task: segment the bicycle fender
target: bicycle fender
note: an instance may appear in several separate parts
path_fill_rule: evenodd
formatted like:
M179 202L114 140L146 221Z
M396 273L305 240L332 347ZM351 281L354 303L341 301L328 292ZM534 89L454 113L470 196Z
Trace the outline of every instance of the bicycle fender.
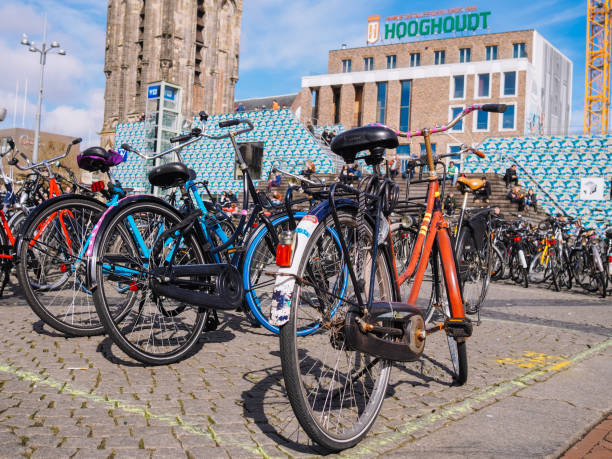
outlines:
M317 226L329 216L329 201L323 201L313 208L309 214L305 215L299 223L295 231L295 241L292 256L291 267L279 268L276 277L270 319L272 325L280 327L288 322L292 299L293 292L295 285L297 272L309 240ZM341 199L336 202L336 207L349 206L357 207L357 205L353 200Z

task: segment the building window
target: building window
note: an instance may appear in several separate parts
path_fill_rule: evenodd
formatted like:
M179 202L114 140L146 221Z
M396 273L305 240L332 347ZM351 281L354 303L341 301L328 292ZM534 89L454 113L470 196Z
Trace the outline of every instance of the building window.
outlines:
M462 112L464 108L462 107L450 107L450 117L449 121L451 121ZM463 132L463 120L462 118L450 131L454 131Z
M497 44L492 46L486 46L486 60L497 60L498 58L498 48Z
M516 130L516 121L515 117L516 111L515 106L516 105L512 104L507 106L506 111L500 115L502 119L502 125L500 130Z
M410 53L410 67L415 67L420 66L420 53Z
M373 57L367 57L365 58L364 59L364 69L365 71L369 71L373 70L373 61L374 63Z
M477 90L477 97L486 98L490 97L490 74L479 74L477 80L478 87Z
M450 163L451 161L455 163L455 164L461 172L462 159L462 155L460 154L461 150L461 146L459 145L448 145L448 152L451 153L455 153L457 154L450 157L446 160Z
M516 83L517 73L515 72L504 72L503 77L503 96L515 96L517 93L516 87Z
M387 69L392 69L396 68L396 55L388 55L390 56L386 56Z
M377 116L377 122L384 124L386 121L386 106L387 86L387 82L378 82L377 85L377 106L376 110Z
M465 96L465 75L459 75L457 76L453 76L453 86L452 99L463 99Z
M445 63L445 51L443 50L437 50L439 51L434 51L434 64L437 65L441 65Z
M313 124L316 125L318 124L319 98L319 89L313 89L312 92L312 116Z
M476 125L475 130L478 131L488 131L489 129L489 112L481 111L483 110L478 110L477 112L476 121Z
M513 58L523 58L527 57L526 52L525 43L516 43L514 44L513 45Z
M402 131L408 131L410 124L410 107L411 85L411 80L406 80L401 82L401 92L400 115L400 124L399 129Z
M459 59L460 63L467 63L471 61L471 49L469 48L461 48L459 51Z
M332 98L333 124L340 124L340 109L341 87L332 87Z
M407 159L403 159L410 156L410 145L399 145L396 149L396 151L397 155L401 157L400 158L401 162L400 169L402 173L407 171L409 160Z
M351 72L351 60L349 59L342 61L342 71L343 73L347 73Z
M421 155L425 155L426 153L426 148L424 143L421 143L420 146L420 151ZM432 153L435 154L436 150L436 145L435 143L431 143L431 145Z

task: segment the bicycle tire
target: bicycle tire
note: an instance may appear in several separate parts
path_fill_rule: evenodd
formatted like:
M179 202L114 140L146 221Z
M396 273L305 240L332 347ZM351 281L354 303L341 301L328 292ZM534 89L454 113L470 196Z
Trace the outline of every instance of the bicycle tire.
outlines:
M456 256L458 268L457 272L461 288L465 311L472 314L477 312L483 302L487 292L490 279L490 265L491 261L490 248L490 244L487 244L487 240L483 241L484 247L479 250L474 231L467 225L462 227L458 239Z
M108 212L100 224L88 265L88 271L94 290L95 305L105 329L115 344L129 356L145 364L162 365L173 363L188 357L195 348L206 322L209 311L166 298L155 298L150 288L148 271L159 264L158 260L165 260L163 254L151 253L147 258L139 252L137 241L128 242L116 253L117 248L109 245L115 244L116 228L130 227L129 235L135 234L134 225L145 242L147 250L152 250L162 230L182 221L185 217L179 211L160 199L152 196L136 196L126 200ZM159 246L164 250L172 250L180 244L181 258L176 264L190 264L182 262L209 263L213 262L210 256L206 257L192 233L183 241L169 247L165 241ZM113 310L125 308L125 304L138 305L137 312L131 306L122 321L115 320ZM113 263L114 259L124 264Z
M505 269L504 258L500 250L496 245L492 245L493 253L493 260L491 270L491 280L498 280L502 279Z
M527 289L529 285L528 270L522 266L517 250L513 249L510 258L509 264L510 268L510 276L514 282L522 286Z
M77 256L83 252L89 235L106 206L97 200L68 195L63 195L44 202L32 211L22 226L22 234L17 243L17 276L27 302L35 314L45 323L54 329L71 336L92 336L101 334L105 331L97 313L90 293L85 286L84 260ZM58 280L50 282L54 277Z
M328 271L310 270L323 275L310 278L307 267L311 261L319 258L318 246L335 247L335 242L331 240L327 228L333 226L336 231L352 240L355 235L355 217L350 213L338 212L342 228L335 228L330 217L318 224L308 239L302 257L292 262L298 266L298 274L309 280L310 285L296 283L293 292L289 321L280 328L280 346L281 360L286 390L295 415L301 426L312 440L329 451L339 451L354 446L365 436L373 424L383 403L392 365L389 361L374 358L361 352L345 350L344 335L335 332L342 329L348 307L346 302L353 298L352 284L348 281L349 287L341 297L336 298L333 293L338 291L337 286L346 281L340 250L335 255L338 262L334 266L338 268L332 273ZM379 291L376 300L391 300L395 297L391 270L380 251L380 257L376 277L379 281ZM327 320L328 326L321 327L316 333L301 337L297 335L298 323L305 314L305 321L311 320L309 314L325 317L325 311L335 311ZM328 387L324 379L328 376L325 363L320 361L330 354L334 354L329 361L333 370L331 383ZM369 224L363 238L371 241L373 232ZM310 387L320 387L322 379L324 388L316 393L306 391ZM326 415L324 421L318 412L321 402ZM346 397L346 384L350 381L353 391ZM337 366L351 360L345 372ZM326 396L318 397L326 386L329 390ZM335 420L343 415L354 418L349 420ZM331 285L331 290L320 289L320 285ZM334 355L346 354L347 358L335 359ZM343 431L329 431L335 426ZM364 400L354 401L352 399L363 396ZM340 394L342 386L343 379L345 391ZM337 377L339 388L334 386ZM358 244L349 244L353 249ZM324 357L319 357L318 352L322 352ZM361 258L367 264L368 258Z

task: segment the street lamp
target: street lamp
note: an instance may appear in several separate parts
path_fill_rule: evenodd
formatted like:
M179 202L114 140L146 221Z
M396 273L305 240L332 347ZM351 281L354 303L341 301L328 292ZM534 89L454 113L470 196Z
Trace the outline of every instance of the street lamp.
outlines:
M40 53L40 64L41 68L40 73L40 79L37 111L36 116L36 125L32 159L33 163L38 162L38 155L40 131L41 111L43 92L43 87L44 67L46 63L46 57L49 52L56 50L58 54L63 56L67 53L60 48L60 44L56 41L53 41L49 46L44 42L46 39L46 26L43 35L43 42L40 48L37 48L35 42L30 42L26 34L24 34L20 44L28 47L28 51Z

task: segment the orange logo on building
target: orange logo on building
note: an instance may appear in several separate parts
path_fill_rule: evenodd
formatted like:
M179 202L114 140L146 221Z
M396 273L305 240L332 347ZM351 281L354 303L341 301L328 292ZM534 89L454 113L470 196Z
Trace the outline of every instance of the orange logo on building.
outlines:
M368 44L374 44L379 40L380 36L380 15L375 15L368 18L367 41Z

